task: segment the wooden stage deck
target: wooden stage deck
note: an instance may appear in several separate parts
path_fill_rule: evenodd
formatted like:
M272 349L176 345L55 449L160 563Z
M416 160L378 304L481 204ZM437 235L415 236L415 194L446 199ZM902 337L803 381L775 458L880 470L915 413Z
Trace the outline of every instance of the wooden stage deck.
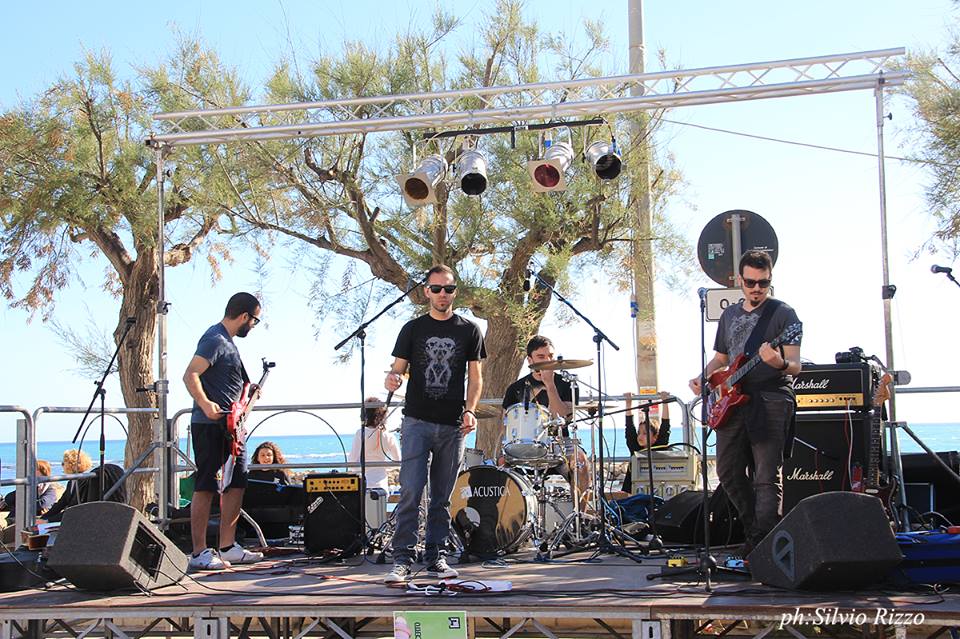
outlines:
M642 564L608 554L589 562L585 553L549 562L535 562L532 554L514 554L499 567L476 563L458 566L463 580L510 580L513 590L502 593L425 593L385 587L380 581L390 567L357 556L342 563L324 563L300 556L277 558L225 572L193 574L174 585L145 594L92 593L75 590L70 585L0 594L0 638L190 636L217 639L255 635L276 639L310 637L392 637L389 625L392 612L424 607L467 611L474 636L637 637L660 639L732 633L739 635L818 636L827 631L831 636L929 636L960 624L960 595L928 591L815 593L776 590L749 581L722 579L708 594L695 575L649 582L646 575L657 572L666 560L663 556L644 556ZM878 609L889 615L880 621L892 621L894 613L923 617L923 625L908 623L874 625ZM819 617L863 613L864 618L833 616L841 622L824 629L811 623ZM797 607L805 618L778 630L783 614L795 614ZM414 583L425 586L436 582L416 578Z

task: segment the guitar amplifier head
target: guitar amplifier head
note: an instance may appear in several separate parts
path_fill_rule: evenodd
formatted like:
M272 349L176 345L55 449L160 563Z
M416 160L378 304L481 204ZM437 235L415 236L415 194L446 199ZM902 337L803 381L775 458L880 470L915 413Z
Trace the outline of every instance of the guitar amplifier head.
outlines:
M861 362L837 364L804 364L801 371L795 378L793 387L796 394L798 411L864 410L870 409L874 386L874 372L869 364Z

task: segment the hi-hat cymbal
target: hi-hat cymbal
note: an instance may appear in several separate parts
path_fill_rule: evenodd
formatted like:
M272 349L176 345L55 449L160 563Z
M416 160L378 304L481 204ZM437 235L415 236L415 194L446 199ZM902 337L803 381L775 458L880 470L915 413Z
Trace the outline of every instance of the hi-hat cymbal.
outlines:
M533 371L556 370L564 370L573 369L591 366L594 360L562 359L557 359L529 364L529 368Z

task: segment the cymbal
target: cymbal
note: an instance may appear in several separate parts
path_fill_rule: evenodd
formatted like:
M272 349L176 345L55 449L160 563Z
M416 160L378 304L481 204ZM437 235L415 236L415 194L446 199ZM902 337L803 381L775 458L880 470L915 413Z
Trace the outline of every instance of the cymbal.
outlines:
M561 359L533 363L528 366L532 371L557 370L564 370L573 369L591 366L594 360L562 359Z
M592 412L595 412L599 410L599 404L595 401L584 404L581 404L574 407L576 411L577 410ZM615 406L614 404L604 403L602 408L605 410L613 409Z

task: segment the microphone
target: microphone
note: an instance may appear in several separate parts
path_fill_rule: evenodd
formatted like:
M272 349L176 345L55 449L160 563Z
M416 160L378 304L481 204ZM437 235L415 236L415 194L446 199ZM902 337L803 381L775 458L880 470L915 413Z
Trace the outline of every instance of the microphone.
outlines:
M524 394L523 398L524 412L527 413L529 412L531 390L529 382L526 382L524 386Z
M703 300L706 298L707 293L708 289L704 287L700 287L697 292L700 299Z
M948 274L948 275L952 273L952 268L950 267L941 266L934 264L931 268L931 272L935 274L942 273Z

